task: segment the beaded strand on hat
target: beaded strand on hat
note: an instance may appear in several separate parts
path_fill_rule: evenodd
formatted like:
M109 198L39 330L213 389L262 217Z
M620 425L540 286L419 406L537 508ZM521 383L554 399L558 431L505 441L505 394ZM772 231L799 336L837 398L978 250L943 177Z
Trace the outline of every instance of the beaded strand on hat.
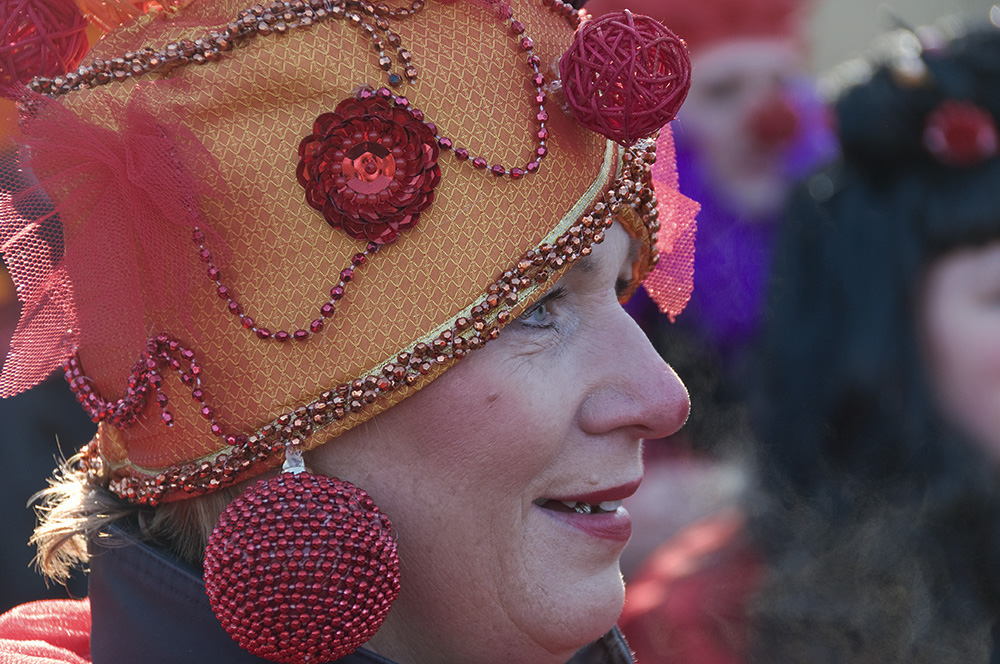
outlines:
M218 61L239 42L261 35L283 34L292 29L308 27L329 18L348 20L370 35L378 53L378 64L387 74L389 84L395 87L402 83L401 75L391 72L391 59L385 54L384 45L378 31L384 32L389 43L397 48L399 60L405 64L404 74L411 85L418 77L411 52L403 48L400 36L389 29L389 18L402 19L417 13L425 7L425 0L414 0L408 8L392 9L382 3L374 4L366 0L295 0L258 5L242 10L235 21L205 37L171 43L159 51L146 47L108 61L98 60L73 72L51 78L36 76L28 85L32 91L54 97L75 91L139 77L149 73L164 73L175 67L190 63L202 65ZM520 48L528 54L527 63L531 70L530 80L535 90L534 102L540 107L534 119L540 124L536 134L538 143L533 156L522 168L489 163L485 157L471 155L467 149L455 146L455 140L435 132L440 148L453 151L458 161L469 161L476 168L493 174L517 179L528 173L536 172L547 153L548 130L545 125L549 115L545 107L544 76L540 70L540 60L533 52L534 41L525 33L525 26L508 11L509 27ZM574 29L581 25L581 11L560 0L543 0L542 4L565 18ZM365 21L363 14L375 18L375 25Z

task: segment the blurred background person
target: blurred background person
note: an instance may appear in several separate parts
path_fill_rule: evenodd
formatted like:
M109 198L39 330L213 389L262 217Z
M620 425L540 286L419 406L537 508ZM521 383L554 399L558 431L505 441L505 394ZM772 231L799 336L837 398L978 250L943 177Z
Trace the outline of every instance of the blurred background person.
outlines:
M697 277L691 303L677 326L670 326L650 308L638 313L651 334L663 348L684 347L694 359L688 372L702 387L692 387L693 404L703 401L700 415L694 415L687 436L698 449L710 449L732 433L732 418L719 418L720 413L743 402L747 354L764 313L762 304L778 222L792 184L832 157L835 143L828 124L827 111L808 72L808 48L805 33L808 4L802 0L712 0L707 2L592 0L584 6L595 15L623 6L655 17L673 28L690 46L694 75L686 106L672 126L678 154L678 171L681 191L701 204L695 270Z
M758 425L760 482L764 499L749 523L755 551L763 557L765 571L751 602L751 662L1000 662L997 625L1000 618L1000 199L1000 30L990 24L967 31L898 31L881 42L889 50L874 62L844 67L846 87L835 106L843 160L811 178L794 196L774 274L771 314L764 343Z

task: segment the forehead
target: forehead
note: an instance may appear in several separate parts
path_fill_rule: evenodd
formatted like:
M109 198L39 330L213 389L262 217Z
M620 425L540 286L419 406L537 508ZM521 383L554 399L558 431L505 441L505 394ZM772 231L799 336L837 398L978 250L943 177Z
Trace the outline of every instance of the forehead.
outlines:
M759 76L774 72L797 72L804 67L804 59L800 50L791 39L773 38L749 38L727 41L707 48L693 56L694 65L697 69L698 75L692 78L692 90L716 79L735 76Z

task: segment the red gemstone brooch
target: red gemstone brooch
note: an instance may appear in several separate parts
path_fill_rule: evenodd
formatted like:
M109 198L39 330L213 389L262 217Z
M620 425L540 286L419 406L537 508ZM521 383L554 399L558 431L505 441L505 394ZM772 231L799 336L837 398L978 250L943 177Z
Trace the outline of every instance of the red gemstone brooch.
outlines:
M435 189L442 177L438 159L440 150L434 129L408 108L394 104L391 98L364 90L356 97L342 100L333 112L320 115L314 123L313 133L303 139L299 146L298 181L305 189L307 203L321 212L331 226L341 229L352 237L381 245L394 242L402 231L412 228L433 201Z

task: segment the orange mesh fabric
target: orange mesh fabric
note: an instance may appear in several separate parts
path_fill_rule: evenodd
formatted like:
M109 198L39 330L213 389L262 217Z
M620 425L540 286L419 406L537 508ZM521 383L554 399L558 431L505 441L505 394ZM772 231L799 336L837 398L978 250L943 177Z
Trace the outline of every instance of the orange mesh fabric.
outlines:
M486 288L531 251L567 232L614 183L622 168L621 148L582 128L549 101L547 156L538 172L519 179L498 178L442 150L436 199L417 224L360 266L324 329L303 342L260 340L225 308L191 238L192 227L202 228L222 282L256 324L274 331L307 328L363 243L332 227L306 201L295 174L300 140L312 131L313 121L361 87L385 84L368 36L349 21L333 20L250 40L206 66L190 65L48 100L35 100L22 155L53 200L66 237L65 261L41 265L31 216L12 211L4 224L6 245L28 257L11 263L15 279L23 285L37 272L66 282L59 288L28 288L45 323L37 358L27 350L33 329L26 328L4 370L5 392L24 388L23 367L49 365L76 349L90 384L106 397L120 397L148 339L164 332L197 354L205 401L224 430L247 435L327 391L378 371L400 353L434 337L488 294ZM467 3L432 3L413 17L390 20L420 71L418 82L398 89L442 134L492 164L522 166L535 157L538 107L526 56L509 26L490 9ZM213 460L232 446L213 432L177 373L167 373L161 389L170 397L173 427L162 426L156 404L149 402L138 425L123 430L102 423L98 453L117 475L154 474L193 461ZM140 17L101 41L88 58L110 59L132 50L205 36L238 15L244 0L192 4L181 12ZM556 63L573 35L567 19L535 2L513 2L513 17L524 24L542 63ZM303 443L311 447L382 411L441 373L451 362L432 362L418 382L377 395L363 413L346 417ZM509 315L516 315L559 276L558 270L523 288ZM634 215L621 217L633 233L651 243L650 231ZM97 139L92 155L76 148ZM62 313L47 300L63 296Z
M643 286L662 312L673 322L689 302L693 289L696 223L695 219L700 204L679 193L674 144L671 130L669 126L662 130L657 141L657 159L651 174L658 201L659 216L661 228L657 244L660 260L655 267L644 279Z

